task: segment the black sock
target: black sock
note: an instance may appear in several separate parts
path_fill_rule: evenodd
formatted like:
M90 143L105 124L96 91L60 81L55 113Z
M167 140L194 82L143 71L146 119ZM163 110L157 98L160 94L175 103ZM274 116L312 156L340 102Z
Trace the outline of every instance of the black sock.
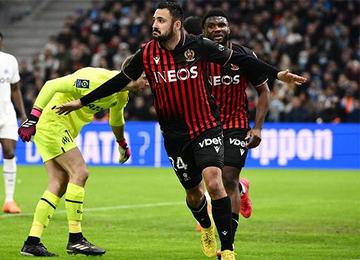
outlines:
M239 216L239 214L233 213L232 214L232 225L233 239L233 243L234 243L236 231L237 231Z
M226 250L233 250L233 241L231 217L231 202L229 197L228 196L221 199L216 200L212 200L212 210L214 221L216 225L221 243L221 251Z
M25 243L30 245L30 244L34 245L32 244L36 244L40 243L40 239L39 237L29 236L28 235L27 241L26 239Z
M69 233L69 242L73 242L71 243L78 241L83 238L82 232L78 232L80 233Z
M201 227L206 228L207 228L211 226L211 222L207 211L207 202L205 196L199 207L197 208L193 208L192 205L191 207L187 201L186 202L188 207L191 211L196 220L200 223Z

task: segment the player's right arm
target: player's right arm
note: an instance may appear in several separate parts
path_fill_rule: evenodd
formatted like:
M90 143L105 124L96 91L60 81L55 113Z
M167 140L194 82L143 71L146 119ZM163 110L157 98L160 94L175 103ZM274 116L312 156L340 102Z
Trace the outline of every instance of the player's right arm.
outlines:
M45 83L36 99L36 100L30 114L26 120L21 125L18 130L18 133L23 142L30 141L31 137L36 134L36 125L41 115L43 110L50 101L55 94L55 93L60 92L64 93L74 91L74 85L75 81L72 75L62 77L52 80L50 80Z

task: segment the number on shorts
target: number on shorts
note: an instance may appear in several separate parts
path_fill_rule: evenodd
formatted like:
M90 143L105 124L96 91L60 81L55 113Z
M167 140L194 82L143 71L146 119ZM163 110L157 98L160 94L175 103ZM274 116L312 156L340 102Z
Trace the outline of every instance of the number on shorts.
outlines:
M185 164L181 157L177 157L176 160L176 165L174 159L171 157L169 157L169 159L171 163L173 168L176 172L181 169L187 170L187 164Z

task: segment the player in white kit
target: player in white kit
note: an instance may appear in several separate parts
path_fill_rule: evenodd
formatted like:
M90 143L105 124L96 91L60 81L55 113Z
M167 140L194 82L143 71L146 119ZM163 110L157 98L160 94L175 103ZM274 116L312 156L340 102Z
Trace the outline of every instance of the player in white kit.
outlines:
M20 209L14 200L14 195L16 179L16 166L15 149L18 136L17 131L18 127L16 113L11 98L12 98L20 114L21 122L27 120L22 97L18 83L20 79L17 60L14 56L1 51L3 39L3 36L0 32L0 143L2 148L3 162L3 173L5 184L5 202L3 206L3 213L20 213Z

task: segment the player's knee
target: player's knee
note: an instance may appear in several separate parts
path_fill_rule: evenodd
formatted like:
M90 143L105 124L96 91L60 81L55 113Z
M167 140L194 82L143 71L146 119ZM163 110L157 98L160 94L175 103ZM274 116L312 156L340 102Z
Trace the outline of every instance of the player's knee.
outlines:
M87 169L85 168L83 169L77 169L76 172L72 173L69 181L72 183L73 183L80 186L84 186L88 178L89 173Z
M89 172L86 168L84 169L79 170L78 177L78 179L82 181L84 184L88 178L89 174Z

